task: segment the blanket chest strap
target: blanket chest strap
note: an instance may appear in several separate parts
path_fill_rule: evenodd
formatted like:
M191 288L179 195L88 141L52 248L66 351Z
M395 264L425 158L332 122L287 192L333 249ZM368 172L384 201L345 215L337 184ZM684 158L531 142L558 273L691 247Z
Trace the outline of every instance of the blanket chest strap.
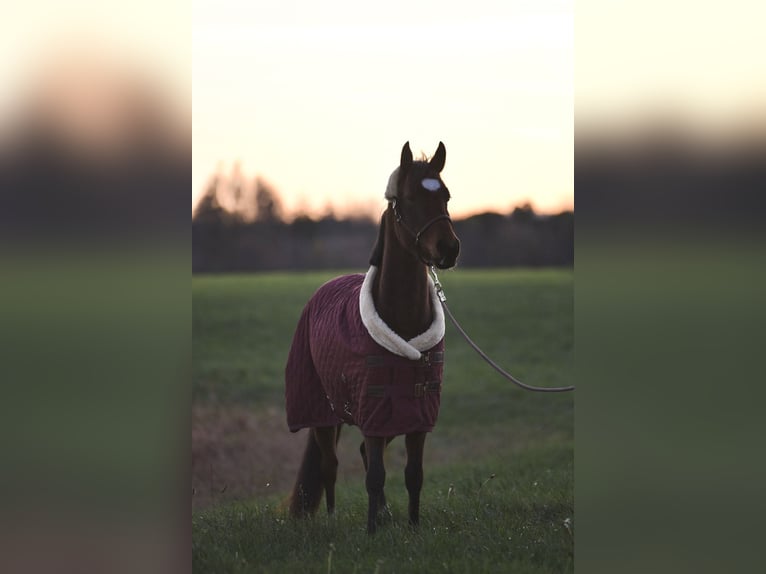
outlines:
M444 351L429 351L422 354L420 359L416 361L411 361L402 357L379 355L370 355L366 356L366 366L372 368L386 366L393 366L397 364L402 364L402 362L410 363L414 362L427 366L444 363Z
M418 398L422 398L428 393L439 393L443 384L438 380L421 383L416 383L413 385L369 385L367 388L367 396L379 398L405 396Z

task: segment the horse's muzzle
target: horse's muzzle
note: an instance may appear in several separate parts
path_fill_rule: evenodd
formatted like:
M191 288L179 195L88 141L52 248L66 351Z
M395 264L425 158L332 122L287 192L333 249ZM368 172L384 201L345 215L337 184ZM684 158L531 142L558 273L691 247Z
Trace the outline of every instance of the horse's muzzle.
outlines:
M437 251L438 255L434 263L435 266L440 269L449 269L455 266L460 250L460 241L455 236L454 240L439 240L437 243Z

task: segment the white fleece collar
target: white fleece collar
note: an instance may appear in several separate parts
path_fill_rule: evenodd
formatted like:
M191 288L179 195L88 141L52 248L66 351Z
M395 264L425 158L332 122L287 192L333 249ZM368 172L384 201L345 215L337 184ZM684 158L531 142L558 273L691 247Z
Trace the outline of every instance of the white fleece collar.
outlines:
M382 319L376 311L372 294L372 287L374 278L377 272L377 267L371 266L365 276L361 289L359 300L360 313L363 324L374 341L392 353L413 360L420 359L422 351L426 351L434 346L444 337L445 331L444 313L438 298L432 278L428 277L431 294L432 307L434 315L433 323L425 332L407 341L394 332Z

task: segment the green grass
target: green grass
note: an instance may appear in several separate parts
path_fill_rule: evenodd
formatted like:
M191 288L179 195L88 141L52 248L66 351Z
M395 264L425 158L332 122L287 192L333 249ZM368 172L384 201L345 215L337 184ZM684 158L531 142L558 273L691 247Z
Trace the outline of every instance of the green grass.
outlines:
M288 520L279 508L286 492L206 508L193 513L193 565L196 572L572 572L573 540L564 520L574 520L572 492L573 395L529 393L504 380L473 353L448 322L444 387L438 427L427 437L421 527L414 532L406 522L406 492L403 482L403 441L396 439L387 452L386 490L394 517L373 538L365 535L366 496L363 477L353 473L339 476L336 517L321 515L306 521ZM283 409L283 371L293 332L303 305L319 285L340 273L282 273L193 277L193 400L195 405L237 405L255 413ZM505 368L527 383L544 386L571 385L573 354L573 273L569 270L458 270L441 275L451 310L481 347ZM358 445L359 432L348 428L340 440Z
M228 402L279 402L283 395L283 373L294 330L302 308L315 290L336 273L265 273L252 275L203 276L192 279L193 311L193 401L198 402L217 400Z
M373 538L366 535L366 496L361 483L341 485L338 514L332 518L321 513L309 521L296 521L286 518L278 507L278 501L239 503L195 514L193 521L192 548L195 572L272 572L276 573L381 572L561 572L572 569L573 539L564 521L572 518L571 488L572 460L571 444L561 443L508 459L481 461L441 468L427 472L422 502L424 512L420 526L416 531L407 524L405 498L392 497L392 515ZM404 491L403 479L397 474L387 480L387 491ZM332 544L333 549L329 570L327 564Z

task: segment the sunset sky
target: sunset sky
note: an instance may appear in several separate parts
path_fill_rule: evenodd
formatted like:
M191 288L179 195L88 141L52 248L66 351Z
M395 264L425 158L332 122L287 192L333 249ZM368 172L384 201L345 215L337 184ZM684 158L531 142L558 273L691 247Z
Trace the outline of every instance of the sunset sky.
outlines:
M390 172L397 166L402 145L409 139L413 152L433 154L440 139L447 147L447 164L442 176L452 193L451 212L457 216L489 209L504 211L529 200L538 211L553 212L573 207L573 2L548 0L522 1L476 1L469 3L391 1L374 5L344 0L261 2L228 0L193 3L193 200L197 198L216 169L228 172L237 161L246 175L263 177L282 195L287 212L299 209L318 214L330 203L338 214L360 209L377 214L385 207L383 193Z
M478 0L468 3L393 0L373 6L345 0L271 2L230 0L158 3L153 0L72 0L66 3L32 0L15 5L0 25L0 132L19 117L40 85L40 78L61 73L60 58L97 60L96 79L103 69L132 77L136 71L170 97L184 126L193 99L192 203L218 168L228 171L239 161L246 176L261 176L283 195L288 210L322 211L329 201L340 214L357 208L379 213L386 180L398 161L401 145L409 139L414 152L432 153L441 139L448 147L444 178L452 192L451 212L461 215L486 209L507 210L526 200L545 213L573 206L574 106L578 127L598 125L617 132L647 125L647 112L658 111L662 120L690 120L702 138L719 138L720 131L766 125L766 76L762 68L764 3L742 0L725 3L583 0L575 6L572 0ZM95 95L79 74L71 77L89 112ZM78 126L93 121L88 113Z

